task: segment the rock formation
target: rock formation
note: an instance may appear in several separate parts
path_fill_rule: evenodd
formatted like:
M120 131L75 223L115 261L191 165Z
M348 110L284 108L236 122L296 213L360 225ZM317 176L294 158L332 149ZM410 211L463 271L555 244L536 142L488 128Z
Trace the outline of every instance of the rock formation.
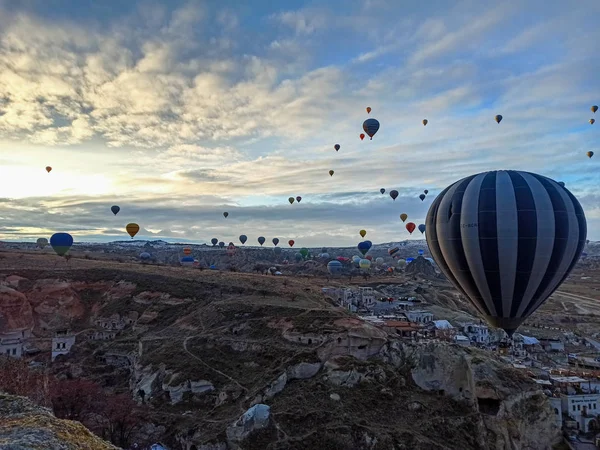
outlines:
M434 278L438 276L433 266L430 261L419 255L416 259L406 265L405 272L407 274L415 275L419 275L426 278Z

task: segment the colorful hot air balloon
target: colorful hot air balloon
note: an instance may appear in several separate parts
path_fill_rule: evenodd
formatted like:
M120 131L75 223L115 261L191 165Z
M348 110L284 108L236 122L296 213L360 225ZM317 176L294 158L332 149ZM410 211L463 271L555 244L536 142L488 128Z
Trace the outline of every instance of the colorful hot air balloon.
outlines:
M497 115L495 116L495 120L498 124L502 121L503 117L502 115Z
M337 260L332 260L328 262L327 267L328 272L332 275L336 275L342 272L343 268L343 266L341 262Z
M362 142L363 138L364 140L365 135L366 134L361 133L359 136Z
M300 203L302 199L302 198L301 196L297 196L296 199L297 202Z
M126 225L126 229L127 233L131 236L132 240L137 233L138 233L140 228L138 224L134 223L130 223Z
M428 123L428 120L427 119L423 119L422 123L425 127Z
M425 224L420 224L418 227L419 231L423 234L425 232L426 228Z
M366 110L369 115L372 109L371 108L371 107L367 107Z
M247 236L245 235L241 235L240 234L239 239L242 245L246 243L247 239Z
M384 262L384 259L381 257L377 257L375 261L377 266L382 266Z
M226 219L228 217L229 213L227 212L223 212L223 215Z
M591 157L595 154L594 153L593 151L589 151L585 154L590 158L593 158Z
M218 239L216 238L212 238L211 241L212 245L215 246L218 244Z
M45 170L49 173L51 172L52 168L53 167L47 166L46 166Z
M598 106L594 105L590 108L593 113L596 113L597 109L598 111Z
M420 256L424 255L424 250L420 249L419 248L418 253Z
M357 246L358 249L363 256L368 252L371 247L372 243L371 245L370 241L362 241L364 242L360 242Z
M190 256L185 256L181 258L180 263L183 266L192 266L194 263L194 258Z
M116 205L114 205L110 207L111 211L114 215L117 215L120 210L120 207Z
M279 241L280 240L276 237L272 239L272 243L276 246L278 245Z
M383 195L385 192L385 188L381 188L380 191L381 194Z
M371 262L369 259L363 258L365 259L361 259L359 263L359 267L364 270L366 270L370 268L371 266Z
M401 213L403 214L399 214L401 215L399 216L404 223L408 217L409 216L405 213Z
M366 258L367 260L372 261L373 257L371 255L367 255Z
M37 246L41 248L41 249L45 248L48 244L48 240L45 238L38 238L36 242Z
M366 230L362 229L364 230L360 230L359 232L360 236L364 238L367 233Z
M288 200L290 204L293 204L295 200L295 198L293 197L289 197Z
M399 247L395 246L388 249L388 253L391 257L399 251Z
M445 189L431 204L426 220L428 247L435 261L445 275L491 325L501 328L511 335L527 317L534 313L568 276L582 253L586 240L587 226L584 212L579 202L568 190L560 188L555 181L543 176L527 172L509 170L486 172L463 178Z
M424 200L426 197L426 195L424 194L420 194L419 197L421 200L421 201L425 201Z
M334 147L334 148L337 152L338 150L339 152L340 146L339 144L335 144Z
M589 120L589 123L593 125L595 122L595 118L594 120L593 118Z
M257 239L259 243L262 246L264 243L266 239L264 238L266 237L261 236Z
M424 189L424 194L426 194L427 195L429 191L426 189L425 191Z
M334 170L329 170L329 175L332 176L333 176L334 172Z
M391 190L389 194L391 198L395 201L399 194L397 190Z
M380 124L377 120L373 118L369 118L363 122L363 129L365 132L370 138L372 141L372 138L377 132L380 126Z
M293 240L289 240L288 243L290 247L293 247L295 243L295 241Z
M405 267L407 263L406 259L398 259L398 263L397 261L398 267Z
M70 234L66 233L59 232L52 235L50 239L50 244L58 256L65 256L70 249L73 243L73 238Z
M416 227L416 225L414 223L410 222L406 224L406 228L409 233L412 234L412 233Z
M192 252L191 248L187 247L186 246L183 250L183 254L187 256L191 254Z

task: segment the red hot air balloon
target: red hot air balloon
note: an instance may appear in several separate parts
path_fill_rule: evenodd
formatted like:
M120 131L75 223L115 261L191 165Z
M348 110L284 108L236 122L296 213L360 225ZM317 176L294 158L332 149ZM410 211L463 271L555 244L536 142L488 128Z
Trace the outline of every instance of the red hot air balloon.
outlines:
M360 137L361 140L363 140L365 136L364 132L363 134L362 132L359 137Z
M406 228L409 232L411 235L414 230L415 230L416 226L414 223L410 222L406 224Z
M289 240L288 243L290 247L293 247L295 243L295 241L293 240Z

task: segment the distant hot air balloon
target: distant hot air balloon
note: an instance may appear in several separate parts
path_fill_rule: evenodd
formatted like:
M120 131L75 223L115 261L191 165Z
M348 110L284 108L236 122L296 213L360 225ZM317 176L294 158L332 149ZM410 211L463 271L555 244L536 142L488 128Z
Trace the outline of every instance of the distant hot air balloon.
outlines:
M282 248L278 247L274 247L273 250L276 255L280 255L282 252Z
M365 136L365 134L361 133L359 136L361 140L363 140Z
M528 172L508 170L485 172L464 178L447 187L433 202L427 215L427 243L432 256L442 272L490 324L503 329L510 335L532 314L536 311L567 277L580 257L586 241L587 225L583 209L577 199L566 189L560 189L556 182L546 177Z
M48 173L50 173L52 169L52 167L50 166L46 166L46 168L45 168Z
M364 242L360 242L357 246L358 250L360 251L363 256L368 252L372 245L370 242L371 241L362 241Z
M211 241L212 245L215 246L218 244L218 239L216 238L212 238Z
M242 245L246 243L247 239L247 236L245 235L241 235L240 234L239 239Z
M406 228L409 233L412 234L412 233L416 227L416 225L414 223L410 222L406 224Z
M403 214L399 214L401 215L399 216L404 223L408 217L409 216L405 213L401 213Z
M111 212L115 215L117 215L120 210L120 207L116 205L112 205L114 206L111 206Z
M427 195L429 191L426 189L425 191L424 189L424 194L426 194Z
M373 118L369 118L363 122L363 129L365 132L370 138L372 141L372 138L377 132L380 127L380 125L379 121Z
M409 264L415 260L415 258L409 257L410 258L406 258L406 264Z
M364 238L367 233L366 230L362 229L364 230L360 230L359 232L360 236Z
M385 188L381 188L380 191L381 194L383 195L385 192Z
M388 253L391 257L399 251L399 247L395 246L388 249Z
M229 213L227 212L223 212L223 215L226 219L228 217Z
M276 246L278 245L279 241L279 239L275 237L275 238L272 239L272 243Z
M495 120L498 124L502 121L503 117L502 115L497 115L495 116Z
M290 204L293 204L295 200L295 198L293 197L289 197L288 200Z
M591 157L595 154L594 153L593 151L589 151L585 154L590 158L593 158Z
M219 245L220 248L223 248L225 245L226 244L222 241L220 241L218 245Z
M418 227L419 231L423 234L425 232L426 228L425 224L420 224Z
M367 107L366 110L369 115L372 109L371 108L371 107Z
M598 106L594 105L590 108L593 113L596 113L597 109L598 111Z
M194 258L190 256L185 256L181 258L180 263L183 266L192 266L194 263Z
M48 239L44 238L38 238L36 242L37 246L41 248L41 249L45 248L48 244Z
M332 176L333 176L334 172L334 170L329 170L329 175Z
M50 244L58 256L65 256L70 249L73 243L73 237L67 233L60 232L52 235L50 239Z
M397 190L391 190L389 194L391 198L395 201L399 194Z
M339 144L335 144L334 147L336 151L339 151L340 147L340 146Z
M366 258L367 259L370 261L372 261L373 257L371 255L367 255Z
M589 120L589 123L593 125L595 122L595 118L594 120L593 118Z
M428 123L428 120L427 119L423 119L422 123L425 127Z
M289 240L288 243L290 247L293 247L295 243L295 241L293 240Z
M264 243L266 239L264 238L266 237L261 236L257 239L259 243L262 246Z
M296 199L297 202L300 203L302 199L302 198L301 196L297 196Z
M424 250L420 249L419 248L418 253L420 256L424 255Z
M419 197L421 200L421 201L425 201L424 200L426 197L426 195L424 194L420 194Z
M377 257L375 261L377 266L382 266L384 262L384 259L381 257Z
M145 263L146 262L148 262L152 257L150 253L146 252L141 252L139 256L140 260Z
M130 223L125 226L127 233L131 236L132 240L137 233L138 233L140 228L138 224L134 223Z
M332 275L336 275L342 272L343 268L343 266L341 262L337 260L333 260L328 262L327 267L328 272Z
M234 244L232 243L230 243L226 249L227 255L231 257L232 255L233 257L236 252L236 248Z
M398 267L405 267L407 263L406 259L398 259Z
M187 247L183 249L183 254L187 256L191 254L192 252L191 248Z
M364 270L366 270L370 268L371 266L371 262L369 259L363 258L365 259L361 259L359 263L359 267Z
M298 252L303 256L301 257L306 258L308 256L309 252L310 251L306 248L304 247Z

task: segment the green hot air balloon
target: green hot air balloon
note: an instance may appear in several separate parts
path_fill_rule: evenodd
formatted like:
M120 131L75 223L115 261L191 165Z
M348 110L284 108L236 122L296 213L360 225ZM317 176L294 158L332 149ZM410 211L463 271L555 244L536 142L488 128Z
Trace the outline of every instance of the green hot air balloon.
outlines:
M303 249L302 247L299 253L302 255L303 258L305 258L308 256L309 252L309 250L308 249L303 247Z
M288 200L290 204L293 204L295 200L295 198L293 197L289 197Z

